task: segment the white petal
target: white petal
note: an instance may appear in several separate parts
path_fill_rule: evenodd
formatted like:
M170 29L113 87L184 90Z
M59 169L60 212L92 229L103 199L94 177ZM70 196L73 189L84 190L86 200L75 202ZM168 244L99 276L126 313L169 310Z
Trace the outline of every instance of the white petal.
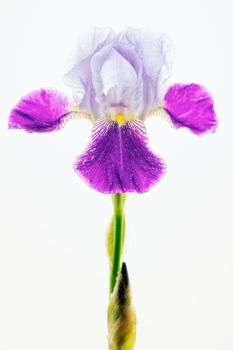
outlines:
M131 47L133 47L141 58L142 62L146 75L150 77L152 81L155 95L154 98L154 104L160 103L165 91L164 90L165 86L164 85L168 77L170 76L172 59L172 47L171 42L167 35L163 34L155 34L147 29L128 28L119 34L119 40L126 43Z
M73 89L75 94L78 100L77 103L80 103L85 94L84 81L88 84L88 78L91 74L90 67L90 61L93 54L99 50L104 46L115 39L115 34L111 28L101 28L95 27L86 34L80 42L76 53L73 58L73 63L72 61L71 67L64 77L65 83Z

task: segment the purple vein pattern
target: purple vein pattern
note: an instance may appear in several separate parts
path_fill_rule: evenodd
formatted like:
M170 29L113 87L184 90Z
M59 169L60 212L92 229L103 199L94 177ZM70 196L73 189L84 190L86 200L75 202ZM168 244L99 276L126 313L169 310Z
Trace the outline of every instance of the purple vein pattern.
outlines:
M84 154L79 157L74 165L75 169L88 184L90 186L96 190L103 193L134 192L142 193L147 191L155 184L159 181L165 170L165 164L147 147L147 137L144 123L138 121L128 122L122 125L115 122L105 121L101 121L96 124L93 131L92 139Z
M185 127L189 128L192 132L198 135L204 134L206 132L211 131L215 131L217 127L217 120L214 108L213 100L209 93L203 86L196 84L176 84L169 88L165 96L165 108L169 114L173 123L177 128L181 127Z
M54 131L59 129L63 119L70 113L69 108L69 102L66 96L61 93L54 90L48 89L40 89L32 92L28 95L22 98L14 108L11 112L9 120L9 128L22 128L29 132L49 132Z
M76 172L84 179L87 184L99 192L108 193L133 192L143 193L147 191L160 180L165 171L165 164L148 147L147 137L144 122L149 115L153 115L162 109L169 115L173 124L176 128L185 127L190 129L194 134L201 135L207 132L214 132L217 127L217 120L211 95L203 86L196 84L175 84L167 89L167 81L171 73L172 63L172 45L168 35L154 33L147 29L139 28L127 28L116 34L111 28L94 28L80 44L75 57L75 61L65 76L66 83L71 87L73 97L71 102L61 93L51 89L40 89L30 93L19 101L11 112L9 120L9 128L21 128L29 132L49 132L58 130L65 125L64 120L84 116L93 123L93 131L91 140L84 153L76 161L74 167Z

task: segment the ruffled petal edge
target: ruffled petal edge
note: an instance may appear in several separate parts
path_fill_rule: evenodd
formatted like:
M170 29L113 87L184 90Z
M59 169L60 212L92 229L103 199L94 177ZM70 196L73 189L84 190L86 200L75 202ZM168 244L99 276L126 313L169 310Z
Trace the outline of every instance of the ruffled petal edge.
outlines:
M213 99L209 92L202 86L194 83L190 84L183 84L177 83L170 87L167 91L164 98L164 108L169 115L173 124L176 128L185 127L189 128L193 133L199 135L203 134L207 132L213 132L217 129L218 123L217 118L214 109L214 104Z
M28 132L49 132L59 130L65 117L66 117L72 112L70 108L70 103L67 97L60 92L50 89L39 89L31 92L27 95L20 99L16 106L12 110L9 117L9 122L8 124L9 128L19 128L23 129Z

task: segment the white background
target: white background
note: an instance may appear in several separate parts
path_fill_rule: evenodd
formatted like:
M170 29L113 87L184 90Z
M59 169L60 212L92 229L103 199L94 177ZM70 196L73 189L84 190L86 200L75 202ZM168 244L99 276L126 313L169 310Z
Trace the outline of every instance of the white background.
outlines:
M128 265L138 321L137 343L134 350L233 350L233 174L232 151L233 142L232 79L232 14L231 1L199 0L191 1L143 0L53 1L1 0L0 7L0 61L0 262L0 350L72 350L107 349L106 309L108 302L108 264L105 252L105 231L112 212L110 197L96 192L85 185L73 171L72 165L76 156L82 152L89 138L91 127L87 121L73 121L62 131L52 134L27 134L22 131L7 131L7 121L10 110L21 96L38 87L51 87L70 92L62 83L62 74L80 35L93 26L111 26L118 31L127 26L147 26L156 32L167 32L174 41L175 57L171 82L196 82L205 85L212 93L220 123L217 133L198 138L186 130L173 130L165 120L152 118L147 123L151 148L166 160L168 167L167 174L157 186L144 195L130 195L127 204L127 239L125 257Z

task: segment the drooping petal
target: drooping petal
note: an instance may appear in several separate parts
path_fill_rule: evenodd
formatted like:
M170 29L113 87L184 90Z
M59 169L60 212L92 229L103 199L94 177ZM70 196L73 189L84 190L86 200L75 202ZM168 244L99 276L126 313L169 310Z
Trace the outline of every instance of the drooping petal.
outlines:
M198 135L202 134L209 131L215 131L217 126L217 120L216 115L214 109L214 105L213 100L211 96L207 90L203 86L196 84L175 84L169 88L164 98L165 102L164 107L170 116L172 121L177 128L182 127L187 127L194 133Z
M147 141L146 131L143 123L138 121L128 122L120 126L118 123L109 121L99 121L94 127L91 141L83 155L78 158L74 166L79 175L93 188L100 192L105 193L135 192L142 193L148 191L153 185L159 181L165 170L165 166L161 160L148 148Z
M21 128L29 132L50 132L59 129L60 126L64 118L71 112L69 108L70 104L68 98L61 93L57 91L49 89L40 89L32 92L26 96L21 99L11 112L9 119L9 128Z

